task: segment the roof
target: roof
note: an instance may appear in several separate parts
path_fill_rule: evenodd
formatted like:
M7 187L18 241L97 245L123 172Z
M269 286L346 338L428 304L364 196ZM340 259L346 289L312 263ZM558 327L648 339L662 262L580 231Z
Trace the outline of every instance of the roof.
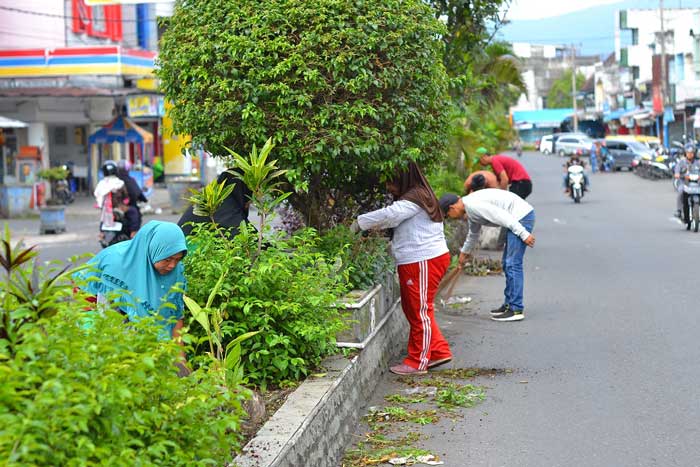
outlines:
M6 117L0 116L0 128L24 128L28 126L27 124L18 120L11 119Z
M531 124L537 127L551 127L549 128L559 127L562 121L567 117L573 115L573 109L569 108L563 109L547 109L528 111L513 111L512 116L514 125Z

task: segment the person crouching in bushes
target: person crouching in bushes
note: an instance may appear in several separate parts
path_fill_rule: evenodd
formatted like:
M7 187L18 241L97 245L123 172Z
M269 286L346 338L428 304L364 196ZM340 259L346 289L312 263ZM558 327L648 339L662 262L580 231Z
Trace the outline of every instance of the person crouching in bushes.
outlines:
M451 361L452 357L448 342L444 338L434 318L434 299L440 282L451 262L443 230L443 217L435 194L416 163L411 162L404 168L399 170L387 184L387 188L395 200L390 206L361 215L353 223L350 230L388 229L393 228L392 249L398 268L402 308L410 326L408 345L408 354L401 364L390 367L390 371L399 375L426 374L428 369Z
M105 248L87 263L88 267L78 272L74 276L80 288L94 296L97 304L107 304L111 301L128 321L136 321L142 317L157 316L162 327L162 337L179 339L183 322L184 302L182 293L186 288L183 266L180 262L187 252L187 247L184 234L177 224L159 221L150 221L141 228L132 239Z

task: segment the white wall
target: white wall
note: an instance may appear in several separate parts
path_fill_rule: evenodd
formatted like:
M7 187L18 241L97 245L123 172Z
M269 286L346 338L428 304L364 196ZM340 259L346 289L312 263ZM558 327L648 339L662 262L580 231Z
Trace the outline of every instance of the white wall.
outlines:
M35 15L7 10L0 10L0 49L19 49L57 47L66 45L65 31L63 15L66 15L63 2L58 0L1 0L0 4L4 7L22 10L32 11L54 16Z

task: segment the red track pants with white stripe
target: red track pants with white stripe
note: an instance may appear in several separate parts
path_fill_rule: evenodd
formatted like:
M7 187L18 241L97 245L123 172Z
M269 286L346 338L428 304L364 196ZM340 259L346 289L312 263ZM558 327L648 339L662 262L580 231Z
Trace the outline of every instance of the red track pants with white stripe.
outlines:
M434 300L439 284L451 262L449 252L445 254L428 260L398 266L402 308L410 326L408 345L408 355L404 363L414 368L425 370L429 361L452 357L449 345L442 335L434 318Z

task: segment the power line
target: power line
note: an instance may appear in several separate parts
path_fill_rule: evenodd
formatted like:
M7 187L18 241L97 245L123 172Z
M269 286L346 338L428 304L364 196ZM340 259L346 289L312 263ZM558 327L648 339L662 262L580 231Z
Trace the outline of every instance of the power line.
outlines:
M12 7L0 6L0 10L3 10L18 13L36 16L56 18L75 20L73 19L83 20L84 18L68 15L53 14L21 9ZM100 18L98 22L108 22L131 23L140 23L157 22L157 19L145 19L141 20L125 19L114 19Z

